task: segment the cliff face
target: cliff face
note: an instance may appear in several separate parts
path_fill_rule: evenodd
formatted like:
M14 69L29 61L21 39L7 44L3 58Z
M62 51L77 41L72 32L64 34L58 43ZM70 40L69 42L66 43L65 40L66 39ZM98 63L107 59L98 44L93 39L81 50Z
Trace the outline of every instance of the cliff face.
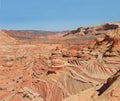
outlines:
M54 36L59 38L55 39L59 41L65 41L58 44L53 43L49 44L37 43L29 43L25 44L21 43L18 45L13 44L17 39L12 38L4 32L1 31L0 38L0 77L0 100L9 101L110 101L114 100L119 101L119 85L120 79L119 81L120 59L120 50L119 46L120 36L120 28L112 25L104 25L105 28L103 37L98 37L93 43L86 45L89 46L92 44L92 47L78 48L76 50L75 43L70 42L73 47L64 42L69 39L60 40L63 34ZM99 29L99 33L103 33L103 26L101 32ZM87 37L88 33L84 36ZM99 28L98 27L92 29Z

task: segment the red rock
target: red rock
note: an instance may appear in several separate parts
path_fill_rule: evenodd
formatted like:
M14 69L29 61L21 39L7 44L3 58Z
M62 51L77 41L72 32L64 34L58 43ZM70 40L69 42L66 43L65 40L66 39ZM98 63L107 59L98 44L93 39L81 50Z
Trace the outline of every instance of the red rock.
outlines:
M24 40L19 41L9 36L11 33L11 36L16 36L14 31L9 32L8 30L9 35L6 34L6 31L1 31L0 38L0 79L0 100L14 101L18 100L19 101L115 101L113 100L120 101L119 91L120 86L119 75L115 76L115 73L120 70L119 45L119 41L120 37L119 32L119 28L112 24L106 24L95 27L87 28L81 28L76 30L78 31L85 32L84 36L78 35L76 36L76 32L70 36L64 36L63 37L64 33L56 35L48 35L44 38L43 36L40 37L42 41L38 41L38 37L34 36L34 42L29 40ZM93 41L98 33L98 32L103 34L104 31L104 37L98 37L97 41ZM31 37L31 35L29 36L28 33L22 33L21 36ZM88 35L92 32L95 32L95 34ZM82 33L77 32L77 35ZM88 39L92 37L92 40ZM86 41L82 41L83 38ZM49 40L44 40L46 38ZM16 41L18 42L16 46ZM19 35L20 38L20 34Z
M16 42L16 40L8 35L2 31L0 31L0 45L4 45L15 44Z

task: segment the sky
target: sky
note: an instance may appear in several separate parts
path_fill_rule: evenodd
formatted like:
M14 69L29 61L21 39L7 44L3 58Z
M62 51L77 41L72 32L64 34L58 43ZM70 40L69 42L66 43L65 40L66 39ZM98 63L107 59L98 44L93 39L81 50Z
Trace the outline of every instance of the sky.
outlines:
M5 29L12 30L10 29L19 30L43 30L56 31L69 30L74 29L81 26L90 26L103 23L109 22L113 22L120 21L120 0L0 0L0 29Z

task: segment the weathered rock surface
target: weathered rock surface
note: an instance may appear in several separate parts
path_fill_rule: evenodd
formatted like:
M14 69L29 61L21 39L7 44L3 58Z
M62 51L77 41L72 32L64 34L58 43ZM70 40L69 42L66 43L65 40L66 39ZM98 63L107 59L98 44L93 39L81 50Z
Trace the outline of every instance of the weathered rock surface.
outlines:
M87 46L83 47L79 46L78 43L75 47L76 42L77 43L81 41L71 41L71 45L68 43L64 43L69 39L64 39L63 42L59 42L59 44L54 44L57 42L50 44L42 44L37 40L38 43L31 43L33 44L28 43L20 42L18 45L14 44L17 39L12 38L3 31L0 32L0 72L0 101L119 101L120 99L119 93L120 89L120 76L118 71L120 70L120 50L119 46L120 36L120 28L117 28L118 26L111 24L107 24L100 27L96 27L92 29L99 31L99 33L103 33L104 28L104 37L99 37L93 42L85 44L83 40L83 44ZM61 35L57 40L62 37ZM85 31L82 29L83 33ZM54 38L58 36L56 35ZM91 31L88 32L91 33ZM52 37L50 40L51 41Z
M105 88L107 89L103 91L105 92L101 92L103 93L99 96L98 97L98 98L94 100L96 101L120 101L120 72L118 72L118 73L109 78L107 83L101 88L102 91L104 87Z
M8 45L11 44L15 44L16 42L16 40L8 35L2 31L0 31L0 45L6 45L4 44Z
M118 23L119 24L115 23L108 23L104 24L95 26L87 27L81 27L75 30L73 30L64 35L65 37L67 36L74 35L78 35L76 36L80 35L83 36L81 35L90 34L102 34L109 30L113 30L119 27L120 24Z

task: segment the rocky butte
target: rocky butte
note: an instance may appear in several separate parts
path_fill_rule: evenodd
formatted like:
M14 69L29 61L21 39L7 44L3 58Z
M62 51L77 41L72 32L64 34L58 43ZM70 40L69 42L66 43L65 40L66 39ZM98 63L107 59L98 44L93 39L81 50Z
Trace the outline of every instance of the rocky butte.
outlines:
M35 32L29 33L29 31L25 31L5 30L0 31L0 101L120 101L120 22L116 23L109 23L88 27L81 27L75 30L63 32L42 34L40 33L34 34Z

